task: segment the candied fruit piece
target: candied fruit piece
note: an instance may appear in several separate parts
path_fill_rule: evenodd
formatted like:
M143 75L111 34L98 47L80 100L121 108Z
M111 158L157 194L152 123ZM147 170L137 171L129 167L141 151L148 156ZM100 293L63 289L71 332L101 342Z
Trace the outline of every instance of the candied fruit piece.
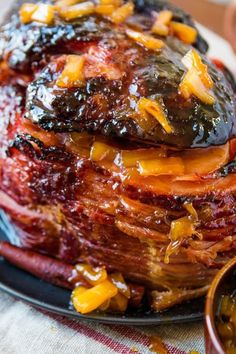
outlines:
M192 95L193 95L199 99L199 100L208 105L211 105L215 103L215 99L214 97L209 91L202 81L200 76L199 76L197 71L195 68L191 68L186 74L180 84L179 89L182 96L187 99Z
M107 4L109 5L97 5L95 9L95 12L99 14L104 16L108 16L112 14L115 10L115 6L111 4Z
M39 22L45 24L52 24L54 20L54 8L52 5L44 4L38 4L36 10L33 12L31 17L31 21L34 21Z
M106 280L101 283L79 294L77 288L74 290L72 298L72 302L77 312L84 314L91 312L97 309L108 300L117 295L118 291L118 289L113 285L111 281L107 280Z
M195 234L195 227L193 221L190 217L186 216L173 221L171 223L170 237L172 241L176 241L181 239L188 238Z
M190 26L179 22L171 21L170 24L170 29L173 31L174 35L184 42L188 44L192 44L196 42L197 36L197 30L194 28Z
M140 161L145 160L150 160L161 157L165 157L166 155L166 150L162 148L156 148L152 149L147 149L129 150L125 150L121 151L120 155L121 163L124 167L133 167L137 165Z
M61 74L58 78L56 82L56 86L63 88L80 87L84 85L84 70L85 58L84 56L72 55L68 55L67 58L65 67Z
M201 57L198 52L194 49L192 49L183 57L182 61L185 66L188 70L190 70L194 67L197 71L202 81L206 88L211 89L213 86L213 81L209 73L208 74L208 69L207 65L203 63Z
M146 112L152 116L158 121L165 131L169 134L173 132L173 129L169 123L165 114L160 104L157 102L143 97L143 98L140 99L137 105L140 112Z
M89 1L81 3L72 6L68 6L62 7L58 9L58 12L60 16L61 17L67 21L70 21L81 17L90 15L90 14L94 13L95 9L95 6L93 2Z
M169 30L168 26L173 16L173 14L171 11L167 10L164 10L159 13L155 22L152 28L152 32L161 36L167 36L169 32Z
M148 49L156 51L158 51L164 47L165 45L163 41L156 38L152 36L145 34L141 32L135 31L127 28L126 33L128 36L130 38L137 42L137 43L142 45Z
M100 161L105 160L110 161L112 162L115 158L118 152L117 151L117 150L106 144L101 142L94 142L90 153L90 157L92 161Z
M109 18L113 23L118 24L122 23L129 17L133 14L134 6L135 5L131 2L127 2L127 3L118 8L111 14Z
M182 159L177 157L171 157L167 158L161 158L152 160L148 160L140 161L139 164L139 171L142 176L161 175L183 175L184 173L184 165Z
M26 24L31 22L32 15L35 10L36 10L38 5L30 3L25 3L20 7L19 14L21 23Z

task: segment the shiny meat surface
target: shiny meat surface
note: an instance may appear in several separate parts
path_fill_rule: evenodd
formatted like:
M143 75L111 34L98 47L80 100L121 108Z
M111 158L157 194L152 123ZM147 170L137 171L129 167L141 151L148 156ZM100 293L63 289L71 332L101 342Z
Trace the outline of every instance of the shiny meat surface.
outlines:
M63 58L53 58L52 61L28 88L27 95L27 118L40 125L43 129L58 131L84 131L116 137L120 137L138 141L148 144L164 144L180 148L197 147L203 147L223 144L235 135L235 108L234 95L231 87L222 74L213 65L208 62L208 66L214 82L214 95L217 101L213 106L207 105L196 98L187 101L180 96L178 90L184 70L181 60L183 56L190 49L177 39L169 38L164 49L159 53L147 51L126 38L122 32L106 40L104 39L96 44L88 42L81 50L72 43L67 45L72 53L88 53L89 61L98 66L98 73L88 67L85 87L70 89L60 89L54 84L63 67ZM169 135L153 117L149 126L141 126L142 113L138 112L136 106L138 99L143 96L152 99L157 98L165 107L169 121L173 128L173 132ZM101 74L99 74L99 64L101 68ZM104 74L104 65L106 69Z
M135 14L124 24L116 26L96 15L68 23L57 18L52 26L33 24L21 25L16 14L0 34L1 61L0 66L0 207L6 212L15 227L20 247L55 258L69 265L79 262L105 266L108 271L122 272L126 280L140 284L152 293L152 305L155 310L162 310L175 304L204 294L217 270L236 254L236 169L235 110L234 93L227 76L204 56L206 45L199 35L195 45L213 80L214 105L207 105L197 98L184 99L179 93L179 85L186 70L181 60L191 47L171 35L163 39L165 47L156 53L130 40L125 33L127 27L149 33L154 18L152 13L169 6L165 2L137 1ZM87 57L80 87L59 87L56 83L66 66L68 54ZM159 122L150 115L148 122L137 109L137 101L142 97L157 100L161 105L174 131L168 135ZM174 20L192 25L191 19L181 11L174 8ZM26 256L24 264L26 270L31 268ZM10 255L14 262L14 247Z
M102 38L103 34L112 31L112 24L106 21L100 21L102 18L90 17L85 17L69 23L58 19L54 26L40 26L34 23L26 25L20 24L19 19L16 13L24 0L17 0L12 10L7 19L7 23L3 28L0 38L0 56L7 56L10 66L15 69L22 70L31 70L31 65L41 61L48 53L49 55L55 52L65 54L65 46L66 42L73 40L77 42L86 42L89 40L96 40ZM174 20L195 27L194 23L189 15L165 1L156 1L150 0L142 1L139 0L135 2L136 14L139 18L138 22L142 29L150 29L153 23L152 12L157 12L168 9L174 12ZM206 41L198 34L197 40L195 44L196 48L202 53L206 53L208 48ZM131 17L131 22L137 23L137 17L134 22ZM37 3L37 0L32 0L31 3ZM12 13L12 19L10 16Z
M21 25L17 17L13 16L12 22L4 27L0 40L0 52L12 68L25 73L34 71L38 75L28 88L27 105L27 117L44 129L62 132L71 131L86 131L108 136L121 137L151 145L164 144L178 148L201 147L223 144L235 135L235 100L232 88L222 73L205 58L214 82L213 94L216 100L213 106L204 104L197 97L187 101L179 95L179 86L185 71L181 60L190 47L171 35L165 41L165 48L158 53L144 48L128 38L125 33L126 25L115 26L99 16L86 17L71 23L66 23L58 19L54 26L43 26L35 24ZM88 72L84 87L70 90L58 89L56 85L52 85L63 68L62 62L64 54L88 54L93 65L100 65L100 70ZM174 130L168 135L154 118L146 128L142 123L142 115L137 110L137 101L141 96L153 99L158 99L165 108L165 112ZM155 5L151 2L136 4L136 14L127 21L131 28L149 32L153 22L152 14L154 10L158 11L169 6L160 1ZM174 8L174 19L192 25L191 19L181 11ZM207 49L199 35L196 45L203 52ZM46 68L39 74L37 73L44 67Z

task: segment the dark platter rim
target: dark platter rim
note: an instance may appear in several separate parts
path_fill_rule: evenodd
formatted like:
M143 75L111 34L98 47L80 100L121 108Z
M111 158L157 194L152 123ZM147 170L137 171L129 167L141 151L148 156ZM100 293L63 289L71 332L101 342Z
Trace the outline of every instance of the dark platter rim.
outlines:
M22 301L36 308L56 314L68 317L72 319L94 321L94 322L111 324L134 325L140 326L157 325L161 325L177 323L187 323L199 321L203 319L203 312L197 312L199 313L194 312L190 314L177 314L171 315L171 310L167 311L166 313L162 313L163 318L158 314L151 312L149 314L144 312L137 312L136 316L135 314L119 315L114 315L98 313L91 314L86 315L82 315L70 309L68 303L68 309L58 307L48 303L46 298L42 301L37 299L32 296L27 295L17 289L5 284L1 279L0 275L0 290L12 296L17 299ZM56 289L58 288L53 285L46 283L41 280L34 277L30 275L30 277L34 278L34 282L40 283L42 287L46 286L50 286ZM8 262L6 262L0 258L0 267L3 262L8 268ZM62 291L68 292L70 291L59 288L61 292ZM185 304L185 306L191 306L191 302ZM19 270L19 274L22 272L22 276L24 276L23 272ZM9 264L11 268L12 266Z

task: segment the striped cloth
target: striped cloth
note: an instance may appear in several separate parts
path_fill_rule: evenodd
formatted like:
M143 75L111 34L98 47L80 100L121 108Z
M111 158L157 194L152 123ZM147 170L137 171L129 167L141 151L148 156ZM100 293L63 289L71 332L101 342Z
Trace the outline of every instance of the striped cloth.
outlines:
M192 350L197 350L200 354L204 354L204 336L202 323L162 326L156 327L130 327L118 325L107 325L83 321L78 322L64 317L37 310L0 292L0 354L106 354L118 353L125 354L145 354L152 353L149 348L152 336L157 336L161 337L166 346L169 354L184 354L188 353Z

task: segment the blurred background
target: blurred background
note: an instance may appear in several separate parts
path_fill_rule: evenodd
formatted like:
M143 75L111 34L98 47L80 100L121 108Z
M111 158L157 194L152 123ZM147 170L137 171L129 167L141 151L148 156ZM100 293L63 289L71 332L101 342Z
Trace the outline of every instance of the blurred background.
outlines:
M236 4L236 0L171 0L171 2L184 9L185 11L190 13L199 24L199 28L205 38L206 38L210 45L209 55L222 60L230 69L236 77Z
M199 28L203 35L210 44L209 56L220 59L226 64L236 77L236 58L235 54L236 50L236 0L172 0L171 2L184 9L185 11L190 13L199 24Z
M191 14L194 19L198 22L199 29L210 45L209 56L222 60L236 76L236 0L171 0L169 1L182 8L187 12ZM0 19L3 17L15 0L0 0ZM30 3L30 0L26 1Z
M212 30L224 37L226 37L225 28L226 24L225 23L225 17L228 18L228 11L233 13L234 3L236 7L236 2L229 0L172 0L172 3L174 3L188 12L191 13L196 20L210 28ZM235 23L235 43L236 41L236 22ZM236 21L236 16L234 20Z

